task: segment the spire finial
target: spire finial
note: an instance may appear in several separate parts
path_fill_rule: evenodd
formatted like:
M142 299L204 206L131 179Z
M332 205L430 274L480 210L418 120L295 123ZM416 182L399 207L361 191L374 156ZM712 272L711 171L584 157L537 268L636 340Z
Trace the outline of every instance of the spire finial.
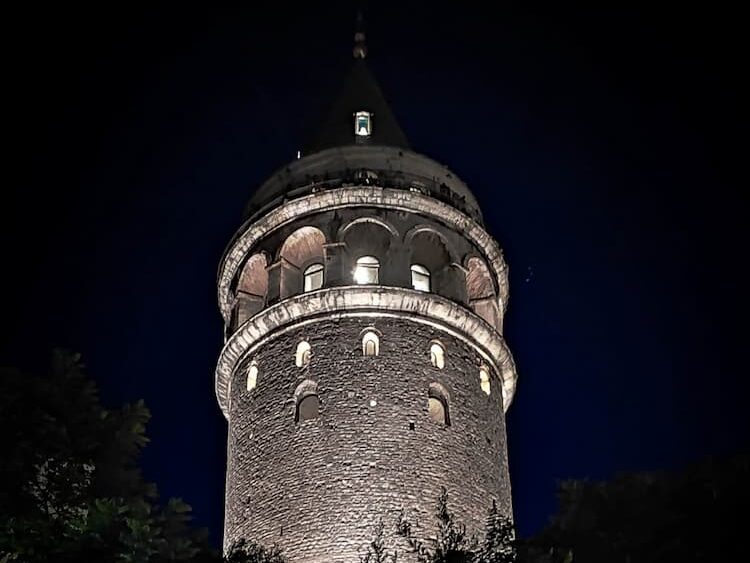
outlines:
M364 20L362 10L359 10L357 14L356 29L355 28L354 42L353 55L355 59L364 59L367 54L367 49L365 41Z

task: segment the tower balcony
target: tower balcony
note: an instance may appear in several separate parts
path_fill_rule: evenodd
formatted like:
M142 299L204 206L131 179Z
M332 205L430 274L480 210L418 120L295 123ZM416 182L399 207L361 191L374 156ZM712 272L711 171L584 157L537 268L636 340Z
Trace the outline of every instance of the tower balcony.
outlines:
M372 285L353 285L320 289L288 297L262 310L244 322L228 339L221 353L215 375L216 394L223 413L228 417L232 381L241 363L257 349L285 332L308 324L354 317L381 318L400 318L415 323L422 324L461 340L473 348L484 364L488 365L499 380L505 411L509 407L515 391L517 376L514 361L501 334L479 315L455 302L442 296L413 289Z

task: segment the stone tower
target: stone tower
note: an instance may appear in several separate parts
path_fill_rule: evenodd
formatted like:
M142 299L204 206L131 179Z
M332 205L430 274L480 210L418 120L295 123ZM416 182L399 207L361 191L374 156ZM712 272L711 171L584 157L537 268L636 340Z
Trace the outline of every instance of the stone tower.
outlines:
M493 500L503 514L512 515L504 414L512 400L517 377L513 361L502 335L502 321L508 298L507 269L497 242L485 231L479 206L467 186L443 165L412 150L365 63L364 33L356 34L353 66L322 128L300 157L273 174L252 196L244 221L220 261L218 295L227 337L216 368L216 394L229 425L224 547L242 538L280 546L293 563L357 562L381 518L388 544L402 548L394 527L402 510L423 538L434 534L434 510L442 487L447 487L450 508L471 532L481 532Z

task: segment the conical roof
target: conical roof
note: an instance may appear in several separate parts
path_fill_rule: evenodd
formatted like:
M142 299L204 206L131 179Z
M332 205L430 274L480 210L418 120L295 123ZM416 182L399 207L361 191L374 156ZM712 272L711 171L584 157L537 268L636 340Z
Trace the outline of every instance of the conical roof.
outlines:
M356 58L352 67L345 79L342 89L316 133L304 148L303 152L307 154L330 148L358 144L365 144L409 148L409 144L405 135L392 112L377 82L365 62L364 57ZM354 135L355 112L369 112L371 116L371 134L365 137Z

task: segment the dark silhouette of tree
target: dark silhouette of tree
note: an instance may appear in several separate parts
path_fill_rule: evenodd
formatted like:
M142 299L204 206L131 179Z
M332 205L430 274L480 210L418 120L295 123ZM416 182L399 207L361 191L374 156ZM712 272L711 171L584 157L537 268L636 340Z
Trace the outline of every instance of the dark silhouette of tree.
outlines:
M682 472L660 472L623 474L610 481L566 481L561 484L558 492L560 507L550 526L527 543L528 547L553 553L558 559L568 553L573 553L575 563L597 563L604 561L615 563L697 563L733 560L746 551L743 536L746 519L742 516L750 502L750 456L744 455L719 463L713 460L693 466Z
M179 499L171 499L163 506L159 505L155 486L144 481L138 463L139 454L148 441L144 431L150 415L142 401L113 410L104 408L99 401L96 386L85 374L80 355L56 350L53 355L50 373L45 376L26 374L16 369L0 367L0 563L15 561L26 563L108 562L157 563L176 561L205 563L222 561L220 555L208 547L205 531L190 528L190 506ZM228 558L233 563L280 563L284 560L276 550L266 550L250 542L231 549Z
M374 535L364 554L360 556L360 563L397 563L398 559L398 555L396 551L391 554L389 553L385 544L384 533L384 525L381 518L376 525Z
M224 559L224 563L287 563L287 561L279 549L275 546L269 549L262 546L254 542L241 540L232 546Z
M402 514L397 527L398 534L405 538L413 553L417 555L418 563L512 563L516 561L513 524L509 519L500 515L494 503L488 516L485 534L481 539L468 534L464 525L456 521L449 509L447 491L443 488L439 497L436 513L437 527L437 537L426 540L418 539L414 534L412 525Z

